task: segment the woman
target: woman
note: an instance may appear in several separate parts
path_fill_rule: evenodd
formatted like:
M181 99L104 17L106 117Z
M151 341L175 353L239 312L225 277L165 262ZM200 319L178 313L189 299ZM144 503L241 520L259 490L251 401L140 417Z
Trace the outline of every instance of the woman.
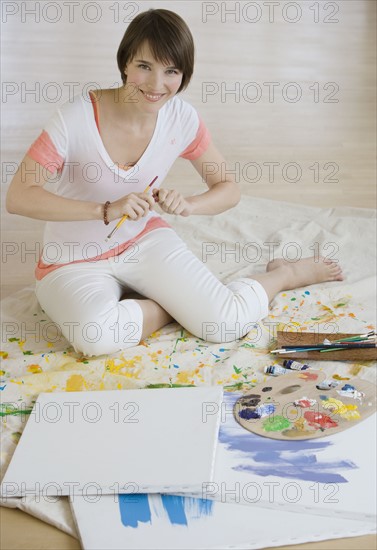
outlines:
M175 13L162 9L151 9L136 16L127 29L119 47L117 59L123 83L119 89L94 90L63 104L49 120L40 136L30 147L10 185L7 197L8 212L46 221L43 251L36 270L36 294L42 308L58 325L75 350L88 356L112 353L137 344L144 338L173 320L197 336L215 342L230 341L244 336L254 323L267 315L269 303L279 291L330 280L342 280L341 270L335 262L307 258L293 264L280 260L270 261L265 274L222 284L187 247L170 226L154 210L155 200L166 213L183 216L218 214L236 205L240 199L240 191L233 179L207 174L203 169L206 163L226 163L214 145L207 129L194 107L177 95L188 86L193 72L194 48L192 36L185 22ZM159 189L168 171L178 156L189 159L210 189L199 195L183 197L177 189ZM59 185L56 194L46 191L46 171L59 175ZM125 214L129 218L116 231L111 240L105 238ZM152 181L153 191L144 192Z

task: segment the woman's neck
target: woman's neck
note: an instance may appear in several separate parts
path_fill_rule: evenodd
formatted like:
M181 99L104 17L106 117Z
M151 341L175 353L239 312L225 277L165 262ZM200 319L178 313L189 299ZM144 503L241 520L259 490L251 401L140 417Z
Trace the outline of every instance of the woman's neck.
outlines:
M139 134L151 128L154 128L157 120L158 112L147 113L149 112L143 112L138 104L139 100L134 86L130 85L131 86L122 86L118 88L105 90L105 94L110 104L111 111L118 124L125 124Z

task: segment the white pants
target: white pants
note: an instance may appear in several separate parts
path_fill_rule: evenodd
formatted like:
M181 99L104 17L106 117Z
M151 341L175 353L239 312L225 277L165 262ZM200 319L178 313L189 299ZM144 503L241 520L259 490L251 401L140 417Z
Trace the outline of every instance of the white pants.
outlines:
M194 335L210 342L229 342L240 338L250 331L254 323L268 315L268 297L260 283L251 279L243 278L224 285L188 248L182 239L171 228L158 228L145 235L132 246L120 255L106 260L90 261L62 266L36 282L36 294L41 307L56 324L75 350L87 356L109 354L138 344L141 338L143 323L143 314L140 305L133 299L120 299L125 290L134 291L160 304L177 322Z

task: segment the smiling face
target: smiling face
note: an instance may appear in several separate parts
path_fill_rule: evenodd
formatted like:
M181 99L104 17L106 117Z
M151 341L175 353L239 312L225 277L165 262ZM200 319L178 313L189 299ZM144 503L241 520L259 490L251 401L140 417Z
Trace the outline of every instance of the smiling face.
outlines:
M127 82L125 87L130 93L130 101L134 103L136 107L144 112L154 112L159 109L170 99L176 94L181 84L183 76L182 72L175 67L173 63L164 64L155 60L147 42L145 42L131 61L127 65L124 72L127 76Z

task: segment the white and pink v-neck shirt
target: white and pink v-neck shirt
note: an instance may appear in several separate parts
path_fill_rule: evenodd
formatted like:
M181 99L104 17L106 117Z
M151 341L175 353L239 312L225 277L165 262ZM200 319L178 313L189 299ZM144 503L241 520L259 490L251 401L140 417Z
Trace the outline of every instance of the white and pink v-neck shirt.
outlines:
M101 139L96 102L88 92L74 97L60 106L49 119L40 135L26 153L52 174L57 170L58 178L56 194L66 198L103 203L107 201L113 202L132 192L140 193L158 176L153 188L159 188L177 157L193 160L200 157L206 150L210 142L210 134L195 108L177 96L169 100L159 111L153 135L144 153L134 166L127 168L113 163ZM86 261L96 261L119 255L132 243L148 232L158 227L171 227L154 211L150 211L146 216L136 221L128 220L119 227L113 238L106 242L106 238L118 220L113 221L107 226L100 220L76 221L48 221L45 226L42 253L35 271L37 280L63 265Z

